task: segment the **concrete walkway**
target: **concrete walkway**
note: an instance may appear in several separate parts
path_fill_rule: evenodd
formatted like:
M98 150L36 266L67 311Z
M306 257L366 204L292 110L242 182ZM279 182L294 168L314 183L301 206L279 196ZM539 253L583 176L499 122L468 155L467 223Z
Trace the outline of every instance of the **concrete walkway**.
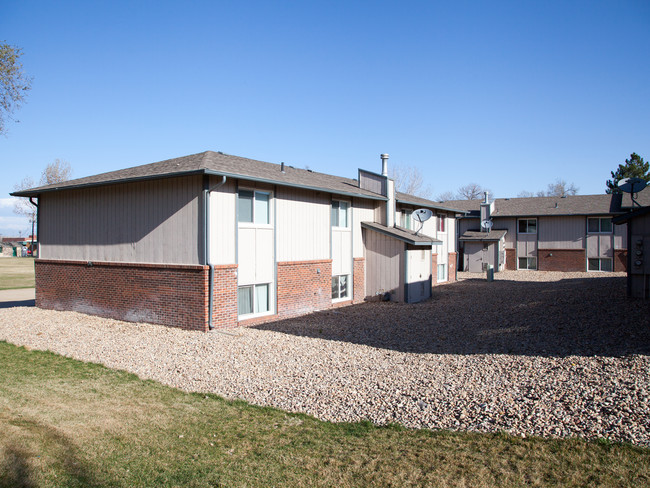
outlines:
M6 308L26 306L35 306L35 288L26 288L24 289L20 289L0 290L0 308Z

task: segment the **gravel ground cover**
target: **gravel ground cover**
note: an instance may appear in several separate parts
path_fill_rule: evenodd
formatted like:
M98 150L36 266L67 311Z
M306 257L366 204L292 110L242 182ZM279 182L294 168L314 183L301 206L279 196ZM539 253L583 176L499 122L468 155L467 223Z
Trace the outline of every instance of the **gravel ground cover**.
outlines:
M0 310L0 340L121 369L189 391L203 391L316 416L329 421L369 420L379 424L395 421L409 427L493 432L500 430L522 436L606 438L650 447L650 303L625 298L624 274L525 272L499 272L494 282L488 284L482 276L460 273L460 282L434 288L434 298L420 304L366 303L268 324L205 334L147 324L128 323L70 312L59 312L20 307Z

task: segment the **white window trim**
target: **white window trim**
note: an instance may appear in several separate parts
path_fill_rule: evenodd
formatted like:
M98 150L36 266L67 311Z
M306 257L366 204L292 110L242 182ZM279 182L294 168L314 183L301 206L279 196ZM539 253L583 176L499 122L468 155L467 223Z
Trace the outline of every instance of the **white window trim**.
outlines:
M537 257L535 256L518 256L517 259L517 270L538 270L538 264ZM521 259L527 259L525 260L531 259L535 259L535 266L534 268L524 267L526 268L521 268L519 264L520 260Z
M436 223L436 232L439 233L446 234L447 232L447 227L446 216L444 215L435 215L438 220ZM443 223L444 230L439 230L440 224L440 219Z
M538 219L536 218L518 218L517 221L517 234L529 235L533 235L537 234L538 226ZM535 232L521 232L520 229L519 222L524 220L528 222L528 221L535 221ZM526 225L527 229L528 227L528 223Z
M589 258L588 256L587 261L587 272L602 273L609 273L614 271L614 265L613 258L607 257L593 257ZM591 259L598 259L599 263L599 269L597 270L593 270L589 269L589 260ZM611 268L609 271L605 270L602 269L602 263L601 265L602 260L606 260L610 261Z
M587 217L587 234L592 235L607 235L614 234L614 224L610 222L611 227L611 231L604 231L600 230L602 226L601 225L601 220L605 219L612 220L611 217ZM589 220L591 219L598 219L599 222L598 227L599 225L599 229L597 232L593 232L589 230Z
M348 301L352 300L352 296L351 279L352 275L350 274L343 274L339 275L333 275L331 279L342 276L347 276L348 288L348 296L340 298L332 298L332 303L335 303ZM339 291L340 289L340 283L339 285Z
M256 283L238 284L237 289L245 287L255 287L255 285L268 285L269 289L269 309L268 311L255 313L255 312L247 314L240 314L238 309L238 320L244 320L261 317L273 315L275 314L275 290L273 282L259 282L261 283ZM255 300L255 294L253 294L253 300Z
M346 218L347 226L343 227L336 225L331 225L331 229L342 230L351 230L351 225L352 203L350 200L336 199L332 199L330 206L330 219L331 221L332 206L334 202L345 203L348 205L347 210L347 220Z
M244 228L269 229L273 229L273 224L274 218L273 209L274 205L272 203L274 195L272 190L268 190L249 187L238 187L236 197L237 198L236 205L239 206L239 192L243 190L253 192L253 222L240 222L238 213L237 215L237 222L239 227ZM255 218L255 193L261 193L269 195L269 224L259 224L254 222ZM248 285L240 285L244 287Z

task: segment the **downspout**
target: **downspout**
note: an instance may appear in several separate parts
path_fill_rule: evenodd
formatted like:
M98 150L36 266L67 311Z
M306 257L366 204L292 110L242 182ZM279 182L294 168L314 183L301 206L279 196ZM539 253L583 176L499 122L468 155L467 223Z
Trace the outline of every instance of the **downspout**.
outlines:
M204 175L203 184L204 219L203 225L204 243L203 263L209 266L209 317L208 322L209 330L214 330L213 317L214 299L213 295L214 289L214 266L211 262L210 255L210 209L209 198L210 192L216 190L227 182L227 176L222 176L222 181L213 187L210 188L208 175Z
M33 197L29 197L29 201L32 205L36 207L36 217L37 235L41 236L38 230L40 224L39 213L39 204L35 202L34 203ZM34 258L34 222L32 219L32 225L31 246L32 258ZM40 248L38 254L40 259Z

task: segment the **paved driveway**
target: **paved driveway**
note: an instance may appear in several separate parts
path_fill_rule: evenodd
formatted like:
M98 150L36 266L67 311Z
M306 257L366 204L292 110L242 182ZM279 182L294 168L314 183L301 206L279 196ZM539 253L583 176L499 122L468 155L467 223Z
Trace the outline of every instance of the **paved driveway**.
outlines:
M0 290L0 308L22 307L35 306L35 288L26 288L24 289L20 289Z

